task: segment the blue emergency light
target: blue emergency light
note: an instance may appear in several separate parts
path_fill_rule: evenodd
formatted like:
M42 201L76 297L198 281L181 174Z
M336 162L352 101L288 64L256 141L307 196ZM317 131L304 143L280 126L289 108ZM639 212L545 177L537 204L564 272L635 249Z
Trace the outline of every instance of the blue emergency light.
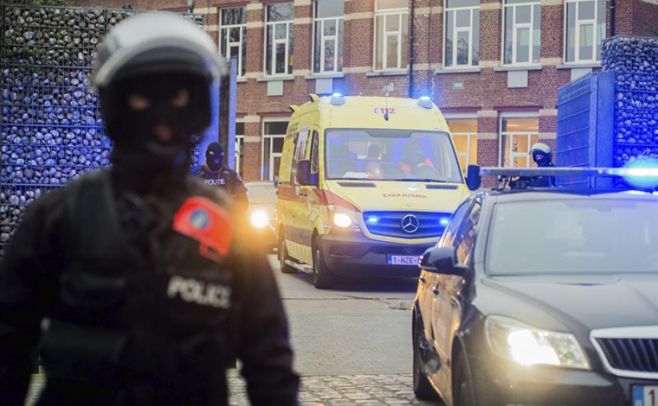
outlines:
M421 96L418 100L417 102L420 107L427 109L431 109L433 105L431 98L428 96Z
M336 92L335 94L334 92L330 98L330 103L335 106L340 106L345 104L346 100L343 94Z

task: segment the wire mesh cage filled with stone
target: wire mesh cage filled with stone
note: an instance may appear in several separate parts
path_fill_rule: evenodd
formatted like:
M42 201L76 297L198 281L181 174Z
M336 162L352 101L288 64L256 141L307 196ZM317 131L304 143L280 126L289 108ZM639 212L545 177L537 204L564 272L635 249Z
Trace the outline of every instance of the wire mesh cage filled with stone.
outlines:
M0 257L27 207L31 202L49 190L63 185L87 171L107 167L110 163L111 143L104 133L97 97L88 85L97 48L110 28L138 11L118 9L96 9L61 7L42 7L19 5L0 5L2 27L0 34L1 111L0 124ZM201 16L186 15L198 24L202 23Z

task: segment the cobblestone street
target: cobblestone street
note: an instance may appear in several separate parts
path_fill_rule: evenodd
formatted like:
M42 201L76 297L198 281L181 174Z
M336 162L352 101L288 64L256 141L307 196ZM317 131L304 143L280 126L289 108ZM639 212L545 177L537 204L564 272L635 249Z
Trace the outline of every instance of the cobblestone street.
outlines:
M331 406L366 405L430 405L434 403L417 401L411 389L412 379L411 375L403 374L395 375L350 375L328 376L302 376L302 386L300 392L300 402L306 406L318 406L322 405ZM243 382L240 378L234 376L229 379L232 390L231 405L240 406L249 404L246 398L245 388Z

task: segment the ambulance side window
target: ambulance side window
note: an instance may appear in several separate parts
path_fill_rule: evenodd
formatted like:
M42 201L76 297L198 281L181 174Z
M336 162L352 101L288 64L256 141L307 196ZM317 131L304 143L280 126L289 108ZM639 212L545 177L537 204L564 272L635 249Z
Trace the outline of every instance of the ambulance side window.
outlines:
M294 159L294 150L296 143L295 143L297 134L291 134L286 136L286 137L282 154L282 159L279 174L280 175L278 180L279 184L288 184L292 182L291 176L292 170L292 162Z
M311 173L317 175L319 172L319 136L318 132L314 130L312 133L311 150L310 156L311 164Z
M307 146L309 135L309 128L300 130L296 138L294 156L292 164L292 176L291 183L296 184L297 163L302 160L306 159L306 154Z

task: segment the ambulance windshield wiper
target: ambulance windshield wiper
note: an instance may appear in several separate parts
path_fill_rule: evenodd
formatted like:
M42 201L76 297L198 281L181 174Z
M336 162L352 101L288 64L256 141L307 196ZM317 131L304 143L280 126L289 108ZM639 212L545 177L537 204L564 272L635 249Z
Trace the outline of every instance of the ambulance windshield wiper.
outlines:
M390 179L393 181L410 181L417 182L436 183L457 183L446 180L435 179L423 178L401 178L399 179Z

